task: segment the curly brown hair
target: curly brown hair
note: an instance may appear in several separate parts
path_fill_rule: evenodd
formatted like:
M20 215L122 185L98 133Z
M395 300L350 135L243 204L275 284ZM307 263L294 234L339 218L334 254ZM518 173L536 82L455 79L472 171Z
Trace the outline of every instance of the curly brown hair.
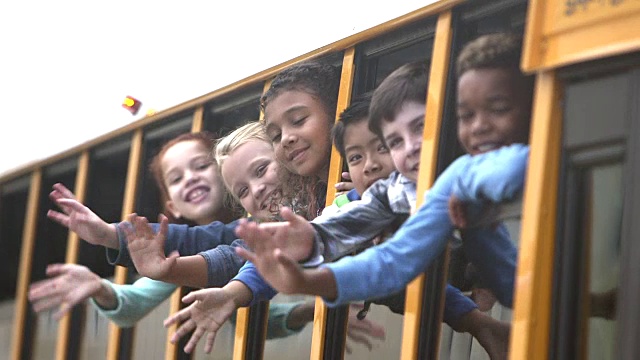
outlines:
M481 36L465 45L457 58L456 69L458 77L469 70L487 68L510 68L519 72L522 44L522 36L509 33L496 33Z

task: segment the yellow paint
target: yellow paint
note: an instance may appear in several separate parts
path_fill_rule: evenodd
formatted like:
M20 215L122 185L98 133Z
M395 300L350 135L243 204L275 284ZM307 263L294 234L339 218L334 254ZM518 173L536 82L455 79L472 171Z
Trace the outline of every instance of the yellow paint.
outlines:
M525 189L524 198L519 257L514 298L514 307L510 347L510 359L546 359L548 355L552 284L556 230L556 221L562 126L559 85L553 72L543 72L537 77L533 109L530 142L530 154Z
M37 224L37 218L39 201L39 197L42 181L42 173L41 169L37 169L31 174L31 179L26 211L23 231L19 270L18 275L15 304L16 308L13 324L12 353L11 360L22 360L22 346L25 336L24 331L27 311L29 305L27 299L28 288L31 278L31 272Z
M418 196L417 205L421 205L425 191L433 184L436 175L437 157L444 105L451 44L451 12L447 11L439 15L437 23L432 56L426 104L425 122L422 147L420 169L417 191ZM407 291L403 327L403 335L401 353L401 360L407 360L417 359L420 329L421 307L424 289L424 276L423 274L409 284Z
M525 71L532 71L551 68L631 52L640 49L640 32L637 27L640 22L640 0L532 0L529 4L529 9L522 66Z
M76 174L74 194L75 193L77 200L81 203L85 203L85 198L87 183L89 168L89 151L84 151L80 157ZM69 314L61 318L57 333L58 336L56 348L56 359L62 360L67 358L67 353L71 324L71 317ZM79 250L79 237L75 232L69 231L68 234L66 258L66 263L77 263Z

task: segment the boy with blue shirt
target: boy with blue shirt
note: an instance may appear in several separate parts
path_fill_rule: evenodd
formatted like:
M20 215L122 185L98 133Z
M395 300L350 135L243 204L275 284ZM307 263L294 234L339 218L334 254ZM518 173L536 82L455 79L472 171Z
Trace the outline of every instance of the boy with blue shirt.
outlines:
M388 219L376 217L376 211L385 205L393 207L393 203L374 194L382 182L375 183L363 196L363 200L345 205L340 214L315 219L311 228L298 221L286 222L279 231L267 233L257 226L244 223L235 231L251 244L257 254L238 251L254 262L265 278L276 288L285 293L302 293L322 296L331 307L352 301L380 297L400 290L427 267L443 250L454 227L448 210L456 222L468 211L487 202L509 201L519 195L523 187L528 154L528 134L531 98L531 84L519 71L520 43L518 37L502 34L483 36L465 47L458 59L458 137L467 154L450 165L426 194L424 205L400 229L391 239L358 255L312 269L303 270L286 255L290 249L279 249L281 236L296 236L301 243L315 241L316 251L330 258L346 254L367 238L374 236L364 224L384 224ZM396 102L393 107L393 91L380 94L377 90L372 103L370 128L387 143L398 171L417 179L419 150L413 139L421 136L425 104ZM464 245L468 258L476 267L481 277L503 305L511 306L515 266L517 253L504 225L464 229ZM397 93L407 89L395 89Z

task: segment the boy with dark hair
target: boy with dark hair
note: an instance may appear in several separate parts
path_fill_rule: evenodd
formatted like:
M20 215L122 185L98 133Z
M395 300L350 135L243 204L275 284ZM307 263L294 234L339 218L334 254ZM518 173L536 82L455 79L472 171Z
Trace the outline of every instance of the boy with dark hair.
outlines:
M322 295L331 307L354 300L379 297L398 291L419 274L441 253L455 224L462 224L459 219L473 218L473 214L487 202L496 203L511 200L522 192L528 156L528 131L531 103L531 82L519 71L517 59L511 55L520 51L520 40L510 35L498 34L482 37L466 46L459 58L460 70L458 84L458 139L468 154L459 158L446 169L426 195L424 205L396 233L393 238L356 256L325 265L317 269L303 271L277 247L279 232L269 233L254 225L242 224L236 232L253 244L260 238L259 256L249 254L250 259L262 262L260 266L263 276L282 292ZM517 252L504 225L500 223L494 226L465 229L464 244L469 259L503 305L511 306ZM413 101L396 102L396 111L384 113L370 120L374 132L377 124L398 169L409 178L416 177L419 149L417 139L422 137L424 100L420 103ZM348 251L368 236L373 224L386 225L388 218L369 216L346 216L347 222L338 215L327 218L323 217L315 219L311 233L295 221L283 225L283 230L305 241L316 239L317 248L330 258ZM386 200L365 194L362 200L375 204ZM479 59L475 64L465 59ZM448 212L451 201L451 220Z

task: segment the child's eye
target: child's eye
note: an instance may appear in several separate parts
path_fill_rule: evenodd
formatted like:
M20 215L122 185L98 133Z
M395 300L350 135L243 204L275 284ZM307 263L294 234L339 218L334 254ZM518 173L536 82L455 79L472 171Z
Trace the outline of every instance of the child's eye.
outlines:
M422 134L424 129L424 121L420 121L415 124L414 131L416 133Z
M181 176L177 176L171 176L167 178L167 182L169 185L173 185L177 183L181 180Z
M262 177L266 171L267 165L260 165L256 170L256 176L258 177Z
M362 155L358 154L353 154L348 156L347 160L350 165L354 165L360 160L363 158Z
M377 148L377 152L381 154L384 154L389 152L389 148L383 144L380 144Z
M394 138L387 141L387 145L389 149L393 149L398 147L401 144L402 140L398 138Z
M248 192L248 188L247 187L243 187L239 189L236 195L239 199L241 199L246 196Z
M292 124L295 125L301 125L307 117L305 116L300 118L299 118L292 121Z
M510 107L506 106L501 106L497 107L494 107L490 110L494 113L499 115L504 114L510 111L511 109Z
M210 162L204 162L196 164L195 168L198 170L204 170L210 167L212 163Z
M270 136L270 139L272 143L279 143L281 138L281 133L275 133Z
M469 120L473 117L474 114L471 112L460 112L460 110L457 114L457 117L459 121L465 122Z

